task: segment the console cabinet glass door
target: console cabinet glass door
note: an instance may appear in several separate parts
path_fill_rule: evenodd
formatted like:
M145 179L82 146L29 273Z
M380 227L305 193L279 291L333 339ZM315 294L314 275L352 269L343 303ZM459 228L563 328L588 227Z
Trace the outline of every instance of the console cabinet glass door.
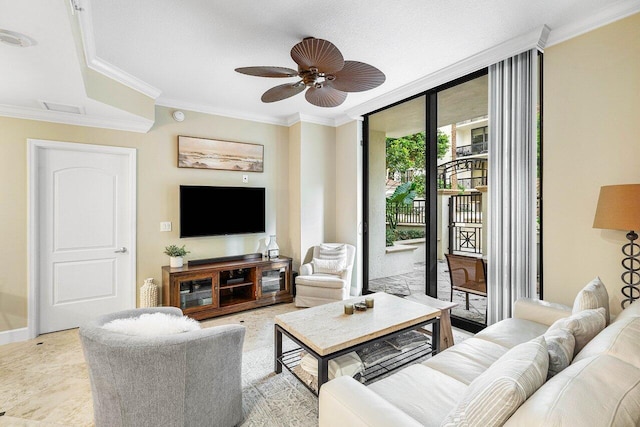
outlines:
M258 287L259 291L258 297L261 298L274 296L283 293L289 293L288 272L288 263L276 263L269 266L260 267L259 274L260 286Z
M216 289L217 287L217 276L207 275L190 275L177 278L175 286L179 292L180 308L184 310L194 307L210 306L217 307L218 302Z

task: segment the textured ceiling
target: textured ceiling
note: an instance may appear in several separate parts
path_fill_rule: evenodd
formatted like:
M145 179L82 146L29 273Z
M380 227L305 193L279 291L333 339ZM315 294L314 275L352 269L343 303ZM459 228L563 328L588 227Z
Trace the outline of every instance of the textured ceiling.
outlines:
M594 16L607 17L608 11L640 10L639 0L454 0L446 1L404 0L350 1L326 0L318 4L291 0L248 1L172 0L76 0L90 22L96 58L160 90L157 104L267 121L284 122L296 114L328 122L340 120L349 109L400 88L466 58L545 25L551 29L551 39L555 30L579 32L594 25ZM33 47L21 49L0 45L0 63L6 64L0 84L0 107L17 106L37 108L37 100L77 104L99 115L127 115L91 101L84 93L73 44L67 0L36 0L22 1L0 0L0 28L26 33L39 43ZM327 39L336 45L347 59L370 63L385 73L387 81L377 88L366 92L349 94L344 104L333 108L321 108L309 104L302 94L271 104L261 103L260 96L269 88L295 79L278 79L247 76L233 71L238 67L262 65L296 67L289 53L294 45L307 36Z

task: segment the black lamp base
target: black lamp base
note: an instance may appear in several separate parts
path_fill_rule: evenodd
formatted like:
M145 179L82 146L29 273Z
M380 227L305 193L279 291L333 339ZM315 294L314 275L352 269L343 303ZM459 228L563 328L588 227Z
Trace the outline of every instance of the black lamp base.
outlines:
M620 276L625 285L622 287L621 291L625 298L622 300L621 305L623 309L627 306L632 303L640 297L640 260L637 258L640 253L640 246L634 241L638 239L638 234L631 230L626 236L629 242L622 247L622 253L626 256L622 261L621 265L625 268L625 272Z

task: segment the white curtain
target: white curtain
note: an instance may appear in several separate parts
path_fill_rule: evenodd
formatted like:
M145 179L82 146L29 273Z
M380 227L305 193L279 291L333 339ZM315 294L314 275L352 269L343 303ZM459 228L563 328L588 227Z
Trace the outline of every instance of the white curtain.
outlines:
M519 297L535 297L536 293L536 180L536 155L537 51L533 49L489 66L489 135L491 139L489 147L488 190L489 194L488 221L488 257L487 266L488 302L487 325L512 316L512 305Z

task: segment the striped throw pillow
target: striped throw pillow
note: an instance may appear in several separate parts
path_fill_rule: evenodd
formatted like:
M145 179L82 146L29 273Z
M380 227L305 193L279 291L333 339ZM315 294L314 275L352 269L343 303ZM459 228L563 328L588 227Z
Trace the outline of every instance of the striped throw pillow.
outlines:
M321 244L319 248L318 259L329 260L344 260L346 265L347 250L346 245L342 244L334 246L334 245Z
M591 309L596 309L601 307L605 309L605 315L606 325L610 324L610 319L609 298L607 290L605 286L599 277L596 277L583 288L576 296L573 306L572 313L575 314L582 310Z
M575 339L574 358L590 340L602 331L606 327L605 314L605 309L601 307L600 308L583 310L568 317L559 319L550 326L547 332L557 329L568 329L573 335Z
M548 378L551 378L569 366L573 360L575 344L575 339L572 333L568 329L556 328L547 331L544 335L548 350L549 356L549 361Z
M507 420L546 380L549 360L547 348L544 336L540 336L527 342L515 346L502 356L491 366L471 383L458 404L447 416L441 425L448 427L458 426L479 427L502 426Z

